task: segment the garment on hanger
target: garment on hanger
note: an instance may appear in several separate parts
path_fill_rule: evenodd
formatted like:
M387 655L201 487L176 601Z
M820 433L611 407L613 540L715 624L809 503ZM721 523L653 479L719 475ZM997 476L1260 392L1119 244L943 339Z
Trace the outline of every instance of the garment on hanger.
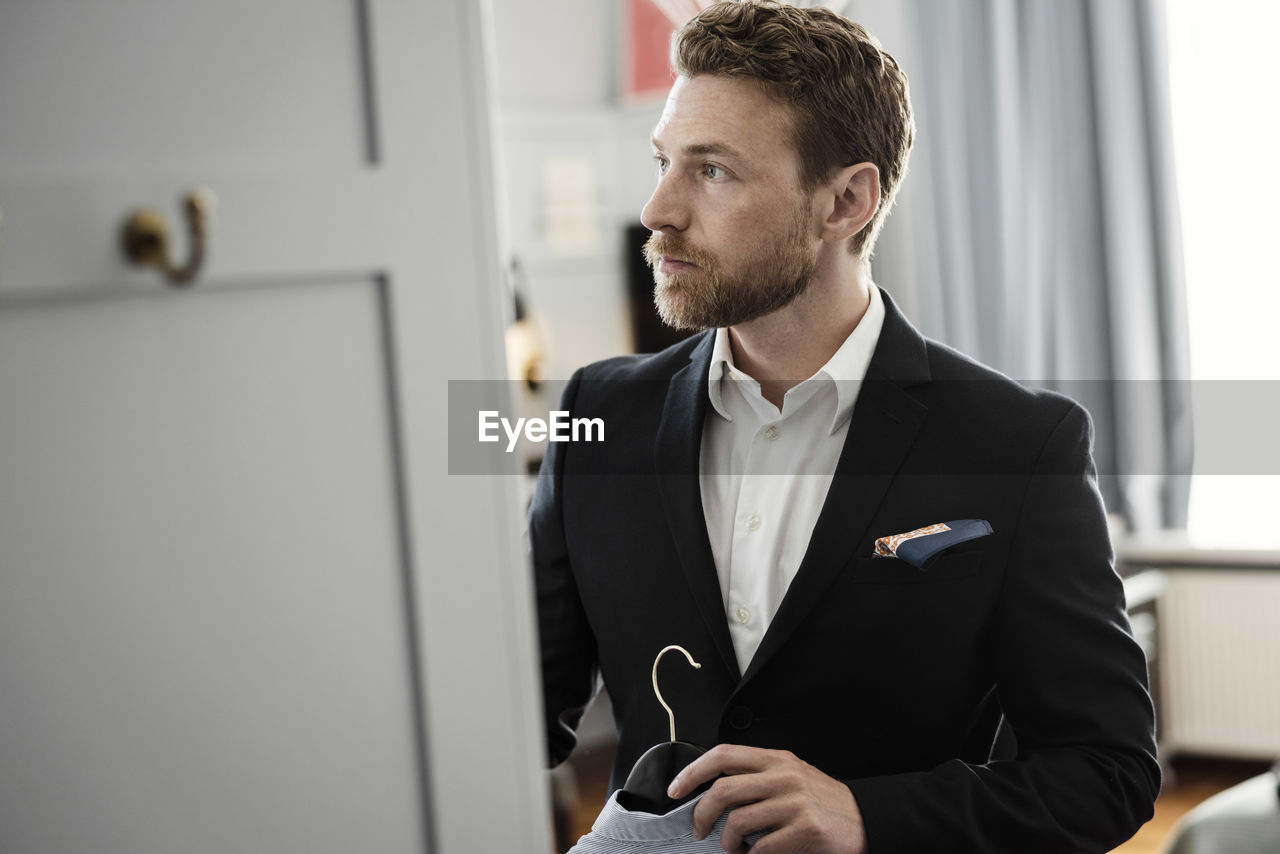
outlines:
M677 801L670 798L666 792L679 772L707 752L703 746L676 740L675 713L662 696L657 679L659 661L669 651L680 651L694 669L700 669L702 665L695 661L690 653L680 645L668 645L655 656L651 677L655 697L668 714L669 724L669 741L654 745L638 759L616 798L619 806L629 811L665 815L681 803L706 791L712 785L710 780Z
M630 852L660 854L678 854L702 852L721 852L720 839L728 813L719 816L710 834L701 841L693 839L693 812L710 785L710 781L677 802L666 796L666 789L681 770L706 751L704 747L677 740L674 711L662 696L658 683L658 664L668 651L681 652L694 669L702 667L682 645L668 645L656 655L651 672L651 679L655 697L668 714L670 740L651 747L636 763L624 786L612 794L597 818L590 833L582 837L568 854L626 854ZM749 846L764 833L758 833L746 838Z
M723 854L720 839L730 810L720 816L708 836L700 841L693 839L693 814L702 795L663 815L627 810L617 803L616 790L606 803L593 825L591 832L581 838L567 854L700 854ZM754 845L765 833L749 834L746 838L747 846Z

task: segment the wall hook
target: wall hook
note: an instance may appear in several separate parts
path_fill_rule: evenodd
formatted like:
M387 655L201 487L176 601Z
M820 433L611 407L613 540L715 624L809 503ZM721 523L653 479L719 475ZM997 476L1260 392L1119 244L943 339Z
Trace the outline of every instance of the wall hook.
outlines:
M200 271L205 257L208 231L216 201L214 194L209 189L195 189L184 197L183 204L190 241L190 252L186 263L180 266L171 259L169 228L163 215L153 208L136 209L127 219L122 230L122 249L127 259L136 266L153 267L160 271L170 284L181 287L191 284Z

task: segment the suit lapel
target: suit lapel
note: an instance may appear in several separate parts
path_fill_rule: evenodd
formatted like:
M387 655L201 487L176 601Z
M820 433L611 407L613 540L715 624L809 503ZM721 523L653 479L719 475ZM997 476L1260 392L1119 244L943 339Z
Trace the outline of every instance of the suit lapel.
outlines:
M707 531L700 490L699 467L702 428L708 405L707 386L714 333L708 333L691 354L689 363L672 378L669 385L655 445L655 460L658 485L667 519L690 591L725 666L736 682L740 675L726 620L717 573Z
M801 624L848 563L866 531L925 420L928 409L903 389L928 380L928 366L924 340L899 312L886 293L882 294L886 308L881 334L851 415L848 433L832 482L803 560L742 681L751 680Z

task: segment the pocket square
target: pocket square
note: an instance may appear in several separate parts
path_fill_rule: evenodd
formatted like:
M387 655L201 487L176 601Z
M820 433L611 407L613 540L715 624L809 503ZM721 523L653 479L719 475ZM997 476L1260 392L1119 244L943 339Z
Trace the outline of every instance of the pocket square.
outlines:
M929 525L909 532L882 537L876 540L874 557L896 557L921 570L925 570L930 559L951 546L991 534L994 530L986 520L967 519Z

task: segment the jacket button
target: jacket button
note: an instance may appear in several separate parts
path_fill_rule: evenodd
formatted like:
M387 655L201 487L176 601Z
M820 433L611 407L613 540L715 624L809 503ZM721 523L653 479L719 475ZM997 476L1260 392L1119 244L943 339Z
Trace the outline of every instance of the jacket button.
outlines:
M748 708L744 706L737 706L730 711L728 721L731 726L738 730L746 730L752 725L754 718L752 711Z

